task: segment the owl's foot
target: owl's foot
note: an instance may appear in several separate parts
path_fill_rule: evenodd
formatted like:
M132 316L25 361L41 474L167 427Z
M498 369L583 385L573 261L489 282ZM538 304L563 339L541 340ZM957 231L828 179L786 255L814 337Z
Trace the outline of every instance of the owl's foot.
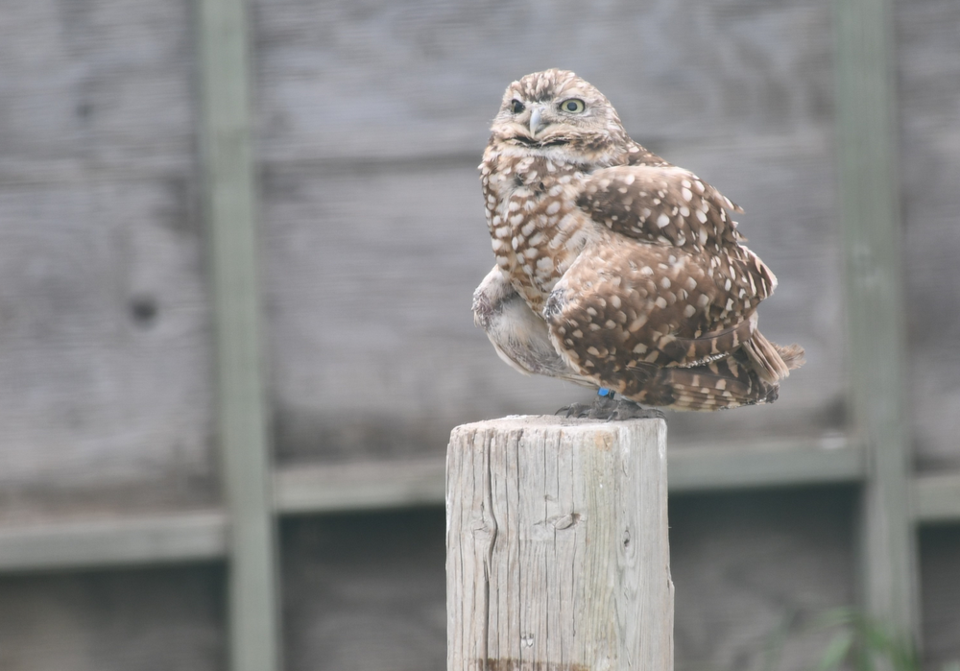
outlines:
M644 408L637 403L626 399L621 399L616 402L616 406L609 419L614 420L643 419L665 419L664 413L658 409L654 408Z
M574 403L558 410L555 414L567 417L585 418L617 421L618 420L658 418L663 419L664 415L661 411L653 408L644 408L635 402L624 398L615 399L615 393L606 389L601 389L593 404Z

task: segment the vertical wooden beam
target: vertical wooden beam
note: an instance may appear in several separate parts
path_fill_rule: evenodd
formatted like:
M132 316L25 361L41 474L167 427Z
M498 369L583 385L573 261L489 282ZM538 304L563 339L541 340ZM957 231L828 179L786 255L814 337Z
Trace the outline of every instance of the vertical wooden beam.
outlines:
M459 426L452 433L447 456L447 667L449 671L518 671L522 669L673 671L673 585L670 577L667 513L666 422L654 419L612 423L523 416Z
M235 671L268 671L279 667L279 621L276 588L275 536L269 487L267 421L262 385L260 332L261 320L257 267L256 196L251 141L248 34L245 0L199 0L199 42L203 177L215 316L217 425L229 517L229 644L231 669Z
M917 641L918 616L915 536L910 514L908 437L902 403L904 327L900 259L900 205L898 196L895 73L891 0L836 0L838 149L842 226L845 249L852 415L853 428L868 446L867 473L862 502L861 570L864 607L868 613L887 622L899 636Z

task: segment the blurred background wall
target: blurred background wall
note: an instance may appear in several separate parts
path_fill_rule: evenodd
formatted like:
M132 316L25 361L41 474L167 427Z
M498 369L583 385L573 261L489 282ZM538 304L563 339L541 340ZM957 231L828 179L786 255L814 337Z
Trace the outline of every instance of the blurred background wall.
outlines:
M253 0L248 6L253 160L264 353L262 370L278 521L277 574L286 669L415 671L445 669L442 463L448 432L456 424L509 414L548 412L590 394L554 381L522 377L501 363L469 314L472 290L493 264L476 168L505 85L524 74L553 66L574 70L608 95L634 139L714 184L745 209L740 228L781 282L761 311L765 334L776 342L803 344L809 363L786 382L776 405L707 416L669 414L670 450L689 479L670 499L678 671L800 669L816 664L826 639L803 626L833 607L858 604L860 491L871 457L850 425L851 359L837 157L836 23L833 3L823 1L471 2L344 0ZM210 281L210 237L205 223L199 45L206 39L195 2L184 0L1 0L0 5L0 603L0 669L209 670L229 668L230 545L216 429L215 314ZM896 105L904 341L900 390L914 490L931 493L903 515L919 528L919 619L926 668L936 671L960 654L960 235L956 197L960 166L960 4L950 0L898 0L892 7ZM782 667L769 667L768 647L784 632ZM752 455L774 467L753 478ZM696 471L712 453L732 459ZM800 474L778 477L778 463Z

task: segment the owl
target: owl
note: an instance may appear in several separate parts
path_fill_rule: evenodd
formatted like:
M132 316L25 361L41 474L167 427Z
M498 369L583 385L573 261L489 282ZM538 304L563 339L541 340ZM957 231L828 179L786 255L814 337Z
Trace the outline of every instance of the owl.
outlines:
M496 264L474 293L473 310L476 324L484 329L500 357L521 373L546 375L599 389L602 396L592 408L576 404L565 409L566 414L603 417L650 416L639 404L676 410L707 411L774 402L782 379L803 363L803 349L796 345L782 347L767 340L758 329L757 307L777 286L776 276L745 244L730 213L743 211L694 173L672 165L629 138L613 106L600 91L571 72L553 69L528 75L507 87L479 168L489 230Z

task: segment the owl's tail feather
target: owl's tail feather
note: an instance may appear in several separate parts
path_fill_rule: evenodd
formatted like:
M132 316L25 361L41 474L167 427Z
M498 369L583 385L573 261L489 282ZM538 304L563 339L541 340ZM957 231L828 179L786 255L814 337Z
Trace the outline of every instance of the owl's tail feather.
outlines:
M777 398L779 385L763 382L743 356L739 354L691 368L670 367L660 369L655 373L638 381L637 388L633 389L629 383L621 390L621 394L641 404L665 407L675 410L709 411L772 402Z
M790 371L805 365L805 353L803 348L797 344L793 344L788 346L781 346L774 343L773 344Z
M744 344L743 350L760 379L769 384L776 384L781 380L789 376L789 371L798 368L805 362L804 351L800 346L795 344L785 347L772 343L758 331L755 331L752 338Z

